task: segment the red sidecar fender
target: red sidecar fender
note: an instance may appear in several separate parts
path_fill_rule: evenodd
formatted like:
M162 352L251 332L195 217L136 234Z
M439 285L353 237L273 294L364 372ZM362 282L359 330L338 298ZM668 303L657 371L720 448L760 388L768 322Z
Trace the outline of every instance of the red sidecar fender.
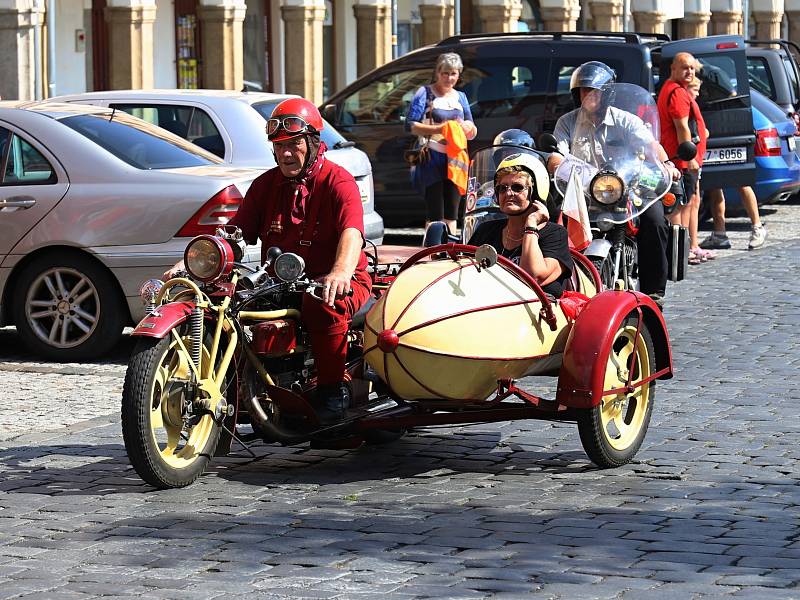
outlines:
M567 340L560 370L556 400L560 404L574 408L589 408L599 404L603 396L606 368L612 345L619 327L629 314L637 316L641 310L642 325L647 327L652 338L655 354L655 374L657 379L668 379L672 377L672 361L669 337L661 311L648 296L632 291L605 291L590 299L584 306L574 324Z
M182 323L188 318L195 307L195 302L173 302L158 307L155 312L147 316L141 320L134 330L131 335L135 336L161 338L165 337L173 328Z

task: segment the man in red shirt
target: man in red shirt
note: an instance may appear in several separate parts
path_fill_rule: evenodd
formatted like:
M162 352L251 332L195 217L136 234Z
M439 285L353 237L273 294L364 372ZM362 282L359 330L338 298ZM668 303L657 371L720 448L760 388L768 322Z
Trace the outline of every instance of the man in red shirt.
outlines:
M253 245L260 238L262 245L262 263L270 246L277 246L284 252L295 252L305 259L307 274L324 284L321 294L323 302L304 294L301 310L304 325L309 334L317 373L317 411L323 424L342 418L349 403L349 395L344 382L348 321L370 297L371 283L364 252L363 211L357 183L349 172L325 158L326 147L319 137L324 124L317 108L304 98L290 98L278 104L267 124L268 139L272 142L277 165L260 176L252 183L237 213L229 223L241 228L245 240Z
M657 103L661 130L661 143L668 154L675 162L675 166L681 170L686 194L689 199L688 204L677 208L671 220L688 228L692 253L705 252L699 248L698 237L698 214L700 202L699 189L699 178L702 161L706 148L707 132L702 115L693 95L689 92L688 87L695 78L696 60L692 55L686 52L679 52L673 59L670 71L670 77L663 86L659 94ZM676 158L679 143L692 140L697 146L697 157L687 162Z

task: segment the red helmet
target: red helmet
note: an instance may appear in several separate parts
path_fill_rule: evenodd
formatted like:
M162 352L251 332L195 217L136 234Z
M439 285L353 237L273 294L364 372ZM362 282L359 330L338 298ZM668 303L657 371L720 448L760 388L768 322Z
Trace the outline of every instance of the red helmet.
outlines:
M268 120L266 128L269 140L273 142L281 141L307 134L318 134L323 128L323 122L320 112L310 101L302 98L289 98L279 103Z

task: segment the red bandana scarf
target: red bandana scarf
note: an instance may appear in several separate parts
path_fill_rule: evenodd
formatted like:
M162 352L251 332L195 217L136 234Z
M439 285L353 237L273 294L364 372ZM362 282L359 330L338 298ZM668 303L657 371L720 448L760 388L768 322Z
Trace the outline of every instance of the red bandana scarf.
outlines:
M325 160L324 155L327 148L324 142L320 142L320 145L315 160L310 166L305 169L305 175L290 179L287 179L285 183L289 186L290 191L293 195L290 217L293 224L297 225L304 221L306 214L306 200L314 186L314 182L315 178L319 173Z

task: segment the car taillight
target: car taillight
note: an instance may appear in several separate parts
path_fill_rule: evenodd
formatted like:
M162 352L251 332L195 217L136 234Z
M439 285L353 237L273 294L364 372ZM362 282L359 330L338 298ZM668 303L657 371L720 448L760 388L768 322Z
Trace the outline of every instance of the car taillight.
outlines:
M227 223L235 214L243 198L236 186L230 185L216 194L203 205L181 228L177 233L175 237L193 237L205 234L214 235L218 227Z
M781 140L776 129L775 128L756 130L755 156L781 156Z

